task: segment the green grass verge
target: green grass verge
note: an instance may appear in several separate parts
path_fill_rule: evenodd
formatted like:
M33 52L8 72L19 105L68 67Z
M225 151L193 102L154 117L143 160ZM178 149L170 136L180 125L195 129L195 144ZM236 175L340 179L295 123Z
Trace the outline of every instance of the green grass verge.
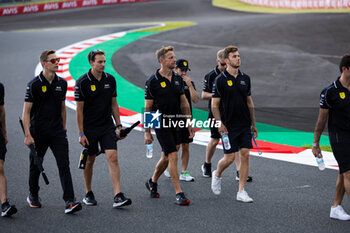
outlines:
M88 52L94 49L100 49L106 51L106 71L114 76L117 80L118 98L118 102L120 106L139 113L143 113L144 99L144 90L141 88L136 86L123 78L115 71L111 61L113 54L126 45L136 41L141 38L166 30L171 30L182 27L195 25L191 22L167 22L164 27L160 27L132 32L127 33L125 36L96 45L85 50L76 55L72 60L69 67L71 75L75 79L76 79L89 70L90 66L86 59ZM305 144L313 141L313 134L271 125L256 122L259 133L258 139L261 140L276 143L300 147ZM193 108L193 115L196 120L206 121L208 115L207 111L195 108ZM329 140L327 136L322 136L320 142L323 145L329 145ZM146 81L147 77L139 77Z
M161 23L161 22L158 24L166 24L163 26L161 26L154 28L140 30L137 32L162 32L176 29L186 27L193 26L197 24L193 22L176 22L172 21L174 22L165 22Z
M330 145L320 145L320 149L323 151L332 152L332 149ZM302 147L308 149L312 149L312 145L306 144L307 145L303 145Z
M256 6L248 4L235 0L212 0L212 2L213 6L232 10L239 11L249 12L260 13L286 14L305 13L349 13L350 9L294 9L276 8L268 7Z

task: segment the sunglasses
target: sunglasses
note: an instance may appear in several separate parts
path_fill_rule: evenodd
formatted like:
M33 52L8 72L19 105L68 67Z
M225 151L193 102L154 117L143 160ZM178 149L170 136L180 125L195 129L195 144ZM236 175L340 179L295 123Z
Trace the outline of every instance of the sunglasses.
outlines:
M104 52L102 50L96 49L94 50L92 50L89 55L90 59L88 60L93 60L95 55L97 55L94 53L100 52Z
M55 63L60 61L60 58L54 58L47 61L50 62L53 64L55 64Z
M221 67L222 66L226 66L226 63L222 63L220 62Z

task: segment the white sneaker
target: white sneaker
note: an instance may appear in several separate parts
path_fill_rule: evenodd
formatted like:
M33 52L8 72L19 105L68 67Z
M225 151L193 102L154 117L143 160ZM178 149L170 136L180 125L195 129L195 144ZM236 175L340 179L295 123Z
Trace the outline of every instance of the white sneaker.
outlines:
M215 169L212 173L212 177L211 188L214 194L216 195L220 195L221 191L221 185L222 177L220 178L216 176L216 171Z
M164 172L164 175L169 178L170 178L170 174L167 168Z
M186 171L187 172L181 172L180 175L179 179L183 181L190 182L194 181L196 179L193 177Z
M335 207L331 207L330 214L330 218L334 219L343 220L350 220L350 214L349 216L339 204L338 206L334 208Z
M239 201L247 203L252 202L253 202L253 199L249 197L247 192L244 190L237 192L237 195L236 200Z

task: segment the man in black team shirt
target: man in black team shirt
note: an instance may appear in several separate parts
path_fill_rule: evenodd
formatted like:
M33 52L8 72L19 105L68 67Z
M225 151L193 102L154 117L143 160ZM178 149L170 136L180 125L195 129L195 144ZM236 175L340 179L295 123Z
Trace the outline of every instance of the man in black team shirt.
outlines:
M0 190L1 216L4 217L8 217L16 213L17 211L16 207L14 205L10 205L7 199L7 183L4 168L5 155L7 150L6 145L8 141L7 137L6 124L5 110L4 103L4 97L5 93L3 84L1 82L0 85Z
M253 199L249 197L247 192L244 190L249 170L249 149L252 148L252 131L254 137L257 137L257 130L255 124L254 106L251 94L251 84L250 77L239 70L240 64L240 55L236 46L229 46L224 49L224 60L227 65L227 69L222 72L214 81L212 101L212 111L214 116L217 121L221 121L219 132L228 136L231 147L227 150L224 146L224 157L218 162L217 169L212 172L212 183L211 187L214 194L219 195L221 191L222 172L235 160L235 152L240 152L241 158L239 189L235 200L245 202L253 202Z
M66 203L65 214L76 212L82 208L80 203L75 201L73 186L69 165L68 143L66 131L66 114L65 99L67 88L67 82L56 75L60 59L56 55L55 50L47 50L41 53L40 60L43 71L31 81L27 85L25 100L23 111L23 122L25 133L25 145L29 146L33 144L39 157L43 158L49 146L56 160L59 172L61 184L63 189L63 198ZM31 208L40 208L41 204L38 194L40 188L38 184L39 180L40 172L34 162L33 156L30 156L30 168L29 183L30 193L26 200Z
M176 60L173 46L166 46L156 51L158 61L161 65L161 69L159 69L146 81L145 100L145 112L148 112L152 110L159 110L163 117L167 115L168 116L183 114L190 120L191 116L189 105L184 93L184 86L182 77L175 73L173 70L175 68ZM172 127L166 128L165 125L161 125L161 129L156 129L156 135L162 149L162 155L156 166L153 176L146 182L146 186L150 193L151 198L158 198L159 194L157 191L157 183L158 179L168 166L170 175L176 193L176 204L181 205L188 205L190 202L185 196L180 186L179 176L177 168L177 147L180 143L177 136L178 128L176 127ZM145 129L145 144L150 144L154 140L149 129ZM193 138L194 134L194 131L190 125L188 125L189 134L189 138ZM169 118L175 123L177 123L177 119Z
M114 77L108 73L104 72L106 60L104 51L99 50L92 50L88 55L88 60L92 68L77 80L75 88L75 99L77 104L76 115L79 133L79 140L80 144L88 149L88 156L84 173L84 177L86 189L86 195L83 201L86 205L96 205L97 202L92 191L92 184L93 167L96 156L99 149L98 144L105 153L109 166L110 175L112 182L114 193L114 200L113 207L120 207L132 204L131 199L126 198L120 190L120 169L118 160L117 145L117 135L115 130L117 127L118 133L118 138L122 127L120 120L119 107L117 100L116 81ZM113 121L112 115L115 121L116 127Z
M210 120L214 120L213 114L211 110L212 90L214 81L217 76L226 68L226 64L224 60L224 49L217 51L217 61L216 59L218 65L204 77L204 84L202 94L202 99L208 100L208 113L209 111L208 118ZM205 161L201 168L203 173L203 177L212 177L211 165L211 161L214 154L217 146L221 137L220 132L219 134L218 128L214 127L210 127L211 137L206 149L206 156ZM235 180L239 180L240 156L239 152L236 152L235 157L235 161L237 169L236 176ZM253 177L249 176L247 178L247 182L251 182Z
M187 72L190 71L189 64L187 60L183 59L176 60L175 72L180 75L183 79L184 83L184 92L188 102L190 106L191 113L192 115L192 102L197 103L199 99L199 95L196 91L195 84L191 80L190 76L187 75ZM189 132L187 128L183 128L178 130L178 139L180 143L181 153L181 171L179 179L183 181L191 182L195 180L195 178L191 176L187 169L189 161L190 154L189 153L189 143L193 142L193 138L189 138ZM164 173L167 177L171 177L167 169Z
M328 117L328 125L329 137L332 149L339 166L339 172L336 183L336 188L334 201L330 211L330 218L341 220L350 220L350 216L344 210L341 205L345 192L350 198L350 53L342 57L339 67L340 68L341 76L329 86L322 91L320 97L320 110L314 133L314 139L312 151L315 157L323 157L319 145L320 137L325 127L326 122Z

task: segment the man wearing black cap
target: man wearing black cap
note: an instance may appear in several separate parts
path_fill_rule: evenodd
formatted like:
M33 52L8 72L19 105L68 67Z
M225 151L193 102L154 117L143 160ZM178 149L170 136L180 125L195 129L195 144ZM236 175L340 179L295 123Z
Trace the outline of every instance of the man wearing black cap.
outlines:
M187 71L191 71L189 67L188 61L184 59L180 59L176 61L175 72L180 75L183 79L184 83L184 92L190 107L191 113L192 115L192 102L197 103L199 99L199 96L197 92L194 84L191 80L189 76L187 75ZM189 132L187 128L181 128L178 132L178 139L180 143L181 151L181 171L179 179L183 181L191 182L195 180L195 178L191 176L187 169L189 161L189 143L193 142L193 138L189 138ZM170 176L167 170L163 173L169 178Z

